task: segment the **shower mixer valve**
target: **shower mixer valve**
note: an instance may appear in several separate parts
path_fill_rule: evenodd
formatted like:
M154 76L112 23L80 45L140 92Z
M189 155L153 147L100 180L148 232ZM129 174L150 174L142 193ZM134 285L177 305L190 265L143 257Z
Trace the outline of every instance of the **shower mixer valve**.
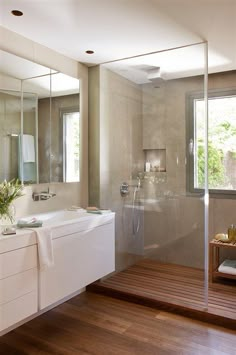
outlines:
M128 183L124 182L123 182L120 187L120 193L122 197L124 197L129 194L129 187Z

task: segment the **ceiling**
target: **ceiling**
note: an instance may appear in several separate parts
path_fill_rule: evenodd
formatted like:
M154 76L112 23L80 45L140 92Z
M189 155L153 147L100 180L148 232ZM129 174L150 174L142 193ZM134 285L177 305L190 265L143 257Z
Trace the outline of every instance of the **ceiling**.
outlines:
M224 71L236 69L236 52L235 48L236 28L236 0L230 0L49 0L3 0L0 4L0 24L5 27L43 45L86 64L91 65L150 52L201 42L207 40L209 44L209 64L210 72ZM25 14L21 17L14 17L10 12L14 9L20 10ZM91 49L95 51L94 55L89 55L84 52ZM191 64L189 59L186 65Z
M51 97L74 94L79 92L79 80L77 79L55 71L51 69L4 51L0 50L0 88L4 88L4 90L0 90L0 92L6 92L10 95L13 89L12 95L16 96L20 95L21 85L24 92L24 97L26 97L28 93L35 94L40 98Z

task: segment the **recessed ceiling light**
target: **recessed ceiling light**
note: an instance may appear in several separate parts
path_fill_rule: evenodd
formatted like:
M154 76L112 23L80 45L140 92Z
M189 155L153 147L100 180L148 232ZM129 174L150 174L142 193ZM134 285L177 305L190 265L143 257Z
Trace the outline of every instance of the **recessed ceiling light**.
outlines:
M22 16L23 14L23 12L19 10L13 10L11 11L12 15L17 16Z
M94 54L94 51L92 50L86 50L86 52L84 53L90 54Z

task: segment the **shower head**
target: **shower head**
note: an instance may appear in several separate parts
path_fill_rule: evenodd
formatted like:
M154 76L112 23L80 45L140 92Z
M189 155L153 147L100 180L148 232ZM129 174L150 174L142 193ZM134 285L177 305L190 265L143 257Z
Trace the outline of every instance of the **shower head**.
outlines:
M154 83L159 83L163 81L164 81L164 80L161 75L161 72L160 67L155 67L157 68L152 69L154 68L148 70L147 73L147 79Z

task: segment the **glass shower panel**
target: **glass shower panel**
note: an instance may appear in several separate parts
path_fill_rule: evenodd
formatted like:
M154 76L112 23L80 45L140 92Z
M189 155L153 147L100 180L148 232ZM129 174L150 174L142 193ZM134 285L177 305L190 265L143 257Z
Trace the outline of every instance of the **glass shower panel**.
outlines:
M100 206L104 208L110 208L116 212L116 271L121 270L134 263L143 256L143 218L144 214L143 205L143 192L139 176L139 172L143 170L144 160L144 154L142 144L142 90L141 86L116 72L108 66L104 65L95 69L93 75L98 74L100 78L100 178ZM121 195L120 188L123 183L128 184L128 193ZM98 154L95 150L94 154Z
M204 309L206 305L205 272L205 207L204 203L205 189L205 146L206 142L205 107L202 107L201 122L197 121L193 101L196 95L204 100L204 80L205 66L204 45L198 45L160 53L155 56L156 65L160 67L159 74L150 77L151 83L143 84L143 147L146 153L145 158L145 170L143 174L144 204L144 254L146 259L143 264L151 269L155 268L158 285L153 288L157 293L161 292L167 302L188 306L198 309ZM201 181L201 186L193 186L192 182L194 177ZM153 63L150 56L149 63Z
M206 104L201 106L201 115L196 116L196 100L200 98L204 102L206 95L207 74L205 43L136 57L102 65L98 68L100 77L100 117L101 139L104 143L104 167L100 170L101 188L101 201L116 212L116 249L117 271L133 264L138 265L143 292L157 300L202 310L206 308L207 294L206 271L207 259L207 225L208 221L205 176L207 145ZM119 189L123 181L128 184L129 193L121 196ZM197 187L193 182L197 180L201 182ZM135 272L137 278L137 268Z

